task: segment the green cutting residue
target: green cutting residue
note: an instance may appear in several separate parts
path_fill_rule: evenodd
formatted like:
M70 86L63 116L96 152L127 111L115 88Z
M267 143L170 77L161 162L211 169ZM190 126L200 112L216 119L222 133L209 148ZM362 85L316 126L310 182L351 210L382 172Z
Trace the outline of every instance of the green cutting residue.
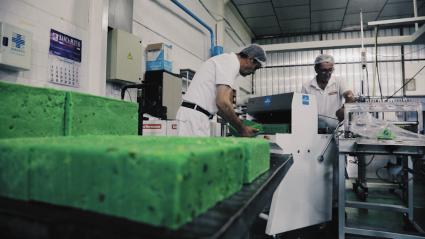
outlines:
M391 140L395 139L396 135L388 128L387 127L383 129L378 132L377 138L380 139L387 140Z
M257 135L260 134L267 134L286 133L290 133L290 125L288 124L262 124L252 121L248 120L244 120L243 123L244 125L252 127L258 130ZM240 136L239 132L232 126L230 126L230 131L231 135L238 137Z

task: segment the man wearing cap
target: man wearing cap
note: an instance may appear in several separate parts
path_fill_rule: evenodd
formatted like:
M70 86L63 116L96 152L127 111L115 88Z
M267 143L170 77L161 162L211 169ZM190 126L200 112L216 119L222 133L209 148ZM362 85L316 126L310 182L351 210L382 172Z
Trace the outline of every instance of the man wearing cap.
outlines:
M257 69L261 68L262 64L266 61L266 56L264 50L258 45L253 44L245 48L240 53L227 53L212 57L202 64L200 68L196 73L186 93L183 97L183 101L177 113L177 119L179 123L178 132L179 136L210 136L210 124L209 120L217 113L234 127L239 132L241 136L248 137L253 136L257 130L251 127L243 125L241 120L237 116L234 111L232 102L233 96L233 87L235 80L239 75L243 76L247 76L254 73Z
M338 77L336 77L332 74L334 70L334 58L330 55L322 54L316 57L314 64L315 71L317 74L312 80L303 84L302 93L315 95L318 104L319 124L319 128L327 128L332 130L336 128L338 122L344 120L344 113L343 98L347 104L348 103L354 102L354 94L348 87L345 81L343 81Z

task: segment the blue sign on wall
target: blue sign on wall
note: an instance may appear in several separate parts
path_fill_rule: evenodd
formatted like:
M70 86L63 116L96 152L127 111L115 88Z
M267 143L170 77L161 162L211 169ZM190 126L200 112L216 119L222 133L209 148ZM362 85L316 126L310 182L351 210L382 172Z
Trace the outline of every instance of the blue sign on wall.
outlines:
M309 105L309 96L307 95L302 95L302 104L305 105Z
M17 33L13 33L12 38L12 43L14 43L14 45L13 46L19 49L25 47L25 36L22 35Z
M82 41L80 40L59 32L53 29L51 29L50 36L50 43L49 52L50 54L66 58L73 61L77 62L81 62Z

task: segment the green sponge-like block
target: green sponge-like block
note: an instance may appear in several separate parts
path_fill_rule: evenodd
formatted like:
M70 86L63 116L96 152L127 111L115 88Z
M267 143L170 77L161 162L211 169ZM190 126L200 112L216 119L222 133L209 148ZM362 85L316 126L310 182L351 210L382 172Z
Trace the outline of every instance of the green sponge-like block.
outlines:
M243 147L245 155L244 173L243 182L246 183L250 183L263 173L270 169L270 149L269 142L263 139L245 138L234 138L230 137L223 139L223 143L231 143L240 145Z
M264 133L267 134L285 133L290 133L290 125L288 124L264 124L262 125Z
M19 162L28 162L28 199L59 205L68 206L115 216L149 224L175 229L186 223L218 202L242 188L245 150L238 143L214 144L215 139L206 138L118 136L70 136L68 137L11 139L0 140L0 158L8 157ZM14 197L19 191L18 187L10 187L6 196ZM4 171L10 171L6 176L18 170L6 165ZM0 194L5 196L4 189L0 187Z
M269 142L263 139L255 138L242 138L228 137L224 138L221 137L209 138L208 141L215 145L238 145L243 149L244 153L245 163L244 161L243 183L250 183L255 180L258 176L267 171L270 167L270 147ZM194 144L201 144L207 141L200 140Z
M51 136L60 136L64 134L64 116L65 92L50 89L31 87L15 84L0 82L0 138L36 137Z
M253 121L247 120L243 120L242 123L244 125L252 127L258 130L257 134L260 134L264 132L263 130L263 126L260 124ZM230 124L229 130L231 135L238 137L240 136L239 132L231 125Z
M17 156L17 151L23 151L18 144L11 146L6 146L4 147L0 146L0 196L17 199L24 200L29 200L29 184L28 186L29 178L29 161L28 154L22 154Z
M137 135L138 129L138 107L136 103L127 102L118 100L84 94L41 88L32 87L15 84L0 82L0 125L0 138L41 137L72 135L99 135L103 134L122 135Z
M134 103L101 97L78 93L68 92L67 99L66 133L65 135L72 135L76 136L81 135L105 135L109 134L114 135L137 135L138 131L138 105Z
M290 125L288 124L262 124L249 120L243 120L242 122L244 125L252 127L258 130L257 134L267 134L286 133L290 133ZM231 135L236 136L240 136L239 132L232 126L230 126L230 131Z
M378 133L377 137L378 139L387 140L391 140L395 139L396 135L388 128L386 127L384 128L379 130Z

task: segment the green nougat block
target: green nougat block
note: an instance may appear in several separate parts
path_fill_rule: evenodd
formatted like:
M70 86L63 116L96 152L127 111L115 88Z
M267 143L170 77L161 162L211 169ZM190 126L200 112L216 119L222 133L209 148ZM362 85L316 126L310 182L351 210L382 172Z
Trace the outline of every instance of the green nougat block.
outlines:
M215 138L208 138L208 140L202 139L193 143L200 145L204 143L222 145L227 145L231 144L238 145L244 149L244 162L243 183L250 183L260 175L266 171L270 168L270 147L268 141L263 139L251 138L226 137L228 138L217 137Z
M393 131L392 132L389 128L385 127L385 128L379 130L378 132L377 139L390 140L392 140L396 138L396 136Z
M241 189L243 176L244 152L240 146L236 145L228 145L223 147L215 145L216 139L209 138L170 137L160 137L144 136L136 138L141 138L144 144L148 145L153 150L170 150L174 147L176 152L182 151L187 152L203 150L205 153L194 158L190 157L189 167L185 168L186 172L184 178L191 178L192 172L205 172L202 180L194 181L198 183L204 182L205 186L200 188L210 188L209 190L193 191L188 193L197 193L198 206L193 208L196 213L199 208L203 211L207 209L217 201L215 200L221 200L233 194ZM234 152L228 150L228 146L239 148L239 154L235 156ZM213 156L220 152L220 157ZM190 188L199 188L201 187L187 186ZM137 142L137 140L130 140L133 142ZM190 202L188 208L192 207ZM135 145L135 147L140 147L140 145ZM188 183L193 182L189 180Z
M216 200L220 201L230 196L241 189L243 182L243 176L244 154L243 149L238 146L227 147L213 146L209 145L203 152L195 157L195 155L189 157L189 162L187 167L183 168L183 180L185 185L195 190L187 190L187 195L183 195L182 201L187 203L188 209L192 208L195 213L206 210L211 206L215 204ZM193 203L185 199L186 197L198 199ZM191 180L195 177L199 179ZM195 174L192 172L199 172Z
M34 137L55 136L59 136L63 135L64 127L64 114L65 92L43 88L38 88L0 82L0 138Z
M27 154L23 154L18 150L16 150L16 146L12 147L5 145L1 144L2 140L0 140L0 196L14 199L25 200L29 200L28 173L28 164L29 162Z
M250 183L263 173L267 171L270 167L270 149L269 142L263 139L245 138L234 138L228 137L230 138L222 138L223 143L227 143L227 142L241 145L244 148L245 152L244 177L243 180L244 183Z
M8 145L20 145L26 149L20 148L21 156L30 155L30 196L32 200L84 209L150 224L175 229L197 216L231 193L238 191L242 187L243 165L243 148L236 144L214 145L210 139L198 145L199 138L178 138L126 136L86 136L74 137L65 137L9 140Z
M264 133L267 134L285 133L290 133L290 125L288 124L264 124L262 125Z
M135 103L95 96L85 94L69 92L68 95L68 110L68 135L105 135L109 134L116 135L137 135L138 131L138 105Z
M242 122L244 125L252 127L258 130L257 134L261 134L264 133L263 127L262 124L260 124L250 120L243 120ZM232 136L240 137L240 135L238 131L231 125L230 124L229 131Z

